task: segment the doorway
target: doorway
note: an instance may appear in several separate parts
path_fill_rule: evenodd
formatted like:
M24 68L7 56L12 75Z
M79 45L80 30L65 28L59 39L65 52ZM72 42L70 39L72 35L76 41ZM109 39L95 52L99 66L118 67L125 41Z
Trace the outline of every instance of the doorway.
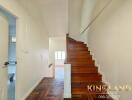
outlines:
M5 44L1 44L1 46L2 47L3 47L3 51L4 49L8 52L5 52L6 57L5 55L6 62L4 59L4 65L3 69L5 70L3 76L1 77L5 77L5 83L2 85L5 85L5 89L7 90L3 91L0 91L1 92L5 95L0 95L0 98L2 98L2 100L15 100L15 92L16 76L16 17L11 14L5 10L1 8L0 9L1 20L5 20L7 23L5 26L4 23L0 23L2 27L4 25L5 28L6 26L7 36L5 37L6 39L6 41L2 41L3 43L6 42L8 43L6 45L5 43L6 48L5 49L3 45ZM2 33L0 33L1 37L2 35L2 34L4 35L5 33L4 32ZM0 56L3 57L5 56ZM2 30L1 28L0 30ZM1 90L1 86L0 88Z
M54 65L50 68L52 72L52 76L56 79L63 79L64 81L64 63L65 59L66 45L66 37L50 37L49 40L49 64L50 64Z
M11 19L10 17L9 24L9 35L8 40L9 38L8 47L8 63L9 61L8 68L8 100L15 100L15 89L16 75L16 62L17 64L16 59L16 20L13 16Z
M65 55L65 51L55 51L55 79L64 79L64 67Z

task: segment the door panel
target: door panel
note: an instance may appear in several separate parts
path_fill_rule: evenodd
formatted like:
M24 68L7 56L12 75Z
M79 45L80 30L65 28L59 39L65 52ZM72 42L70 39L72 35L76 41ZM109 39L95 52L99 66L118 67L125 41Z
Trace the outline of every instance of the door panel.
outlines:
M7 66L3 64L8 61L8 21L6 17L0 12L0 100L7 100L7 83L8 79L7 68Z

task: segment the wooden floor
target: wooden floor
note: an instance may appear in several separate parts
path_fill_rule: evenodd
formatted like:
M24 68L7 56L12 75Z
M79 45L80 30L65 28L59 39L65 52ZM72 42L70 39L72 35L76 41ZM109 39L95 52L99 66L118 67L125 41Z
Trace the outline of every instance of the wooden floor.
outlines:
M58 79L48 78L44 78L39 84L27 98L26 100L63 100L64 86L64 80Z
M27 100L114 100L112 99L97 99L99 98L92 99L84 95L71 95L74 96L70 99L65 99L63 98L64 90L64 80L62 79L44 78L39 84L26 99Z

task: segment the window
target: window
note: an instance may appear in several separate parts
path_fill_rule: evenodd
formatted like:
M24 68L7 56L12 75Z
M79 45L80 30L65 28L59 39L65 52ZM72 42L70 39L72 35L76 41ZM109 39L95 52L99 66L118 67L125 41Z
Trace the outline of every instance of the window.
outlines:
M56 51L55 54L55 59L58 60L64 60L65 58L65 52L63 51Z

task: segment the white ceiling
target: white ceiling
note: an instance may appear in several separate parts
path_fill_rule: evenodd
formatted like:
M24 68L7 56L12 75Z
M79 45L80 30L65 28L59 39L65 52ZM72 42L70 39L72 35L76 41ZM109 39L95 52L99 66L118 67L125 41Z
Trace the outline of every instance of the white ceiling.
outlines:
M49 36L65 36L66 33L68 33L68 0L18 0L27 10L34 18L39 19L40 22L44 24L43 26L48 30L49 34Z
M81 27L85 28L89 21L91 15L90 12L92 11L93 7L89 5L93 5L94 3L89 0L16 0L18 1L22 4L27 11L35 18L37 19L37 21L41 23L44 28L48 32L50 37L65 36L66 33L75 34L81 33L80 32ZM97 0L93 0L91 1L95 1Z

